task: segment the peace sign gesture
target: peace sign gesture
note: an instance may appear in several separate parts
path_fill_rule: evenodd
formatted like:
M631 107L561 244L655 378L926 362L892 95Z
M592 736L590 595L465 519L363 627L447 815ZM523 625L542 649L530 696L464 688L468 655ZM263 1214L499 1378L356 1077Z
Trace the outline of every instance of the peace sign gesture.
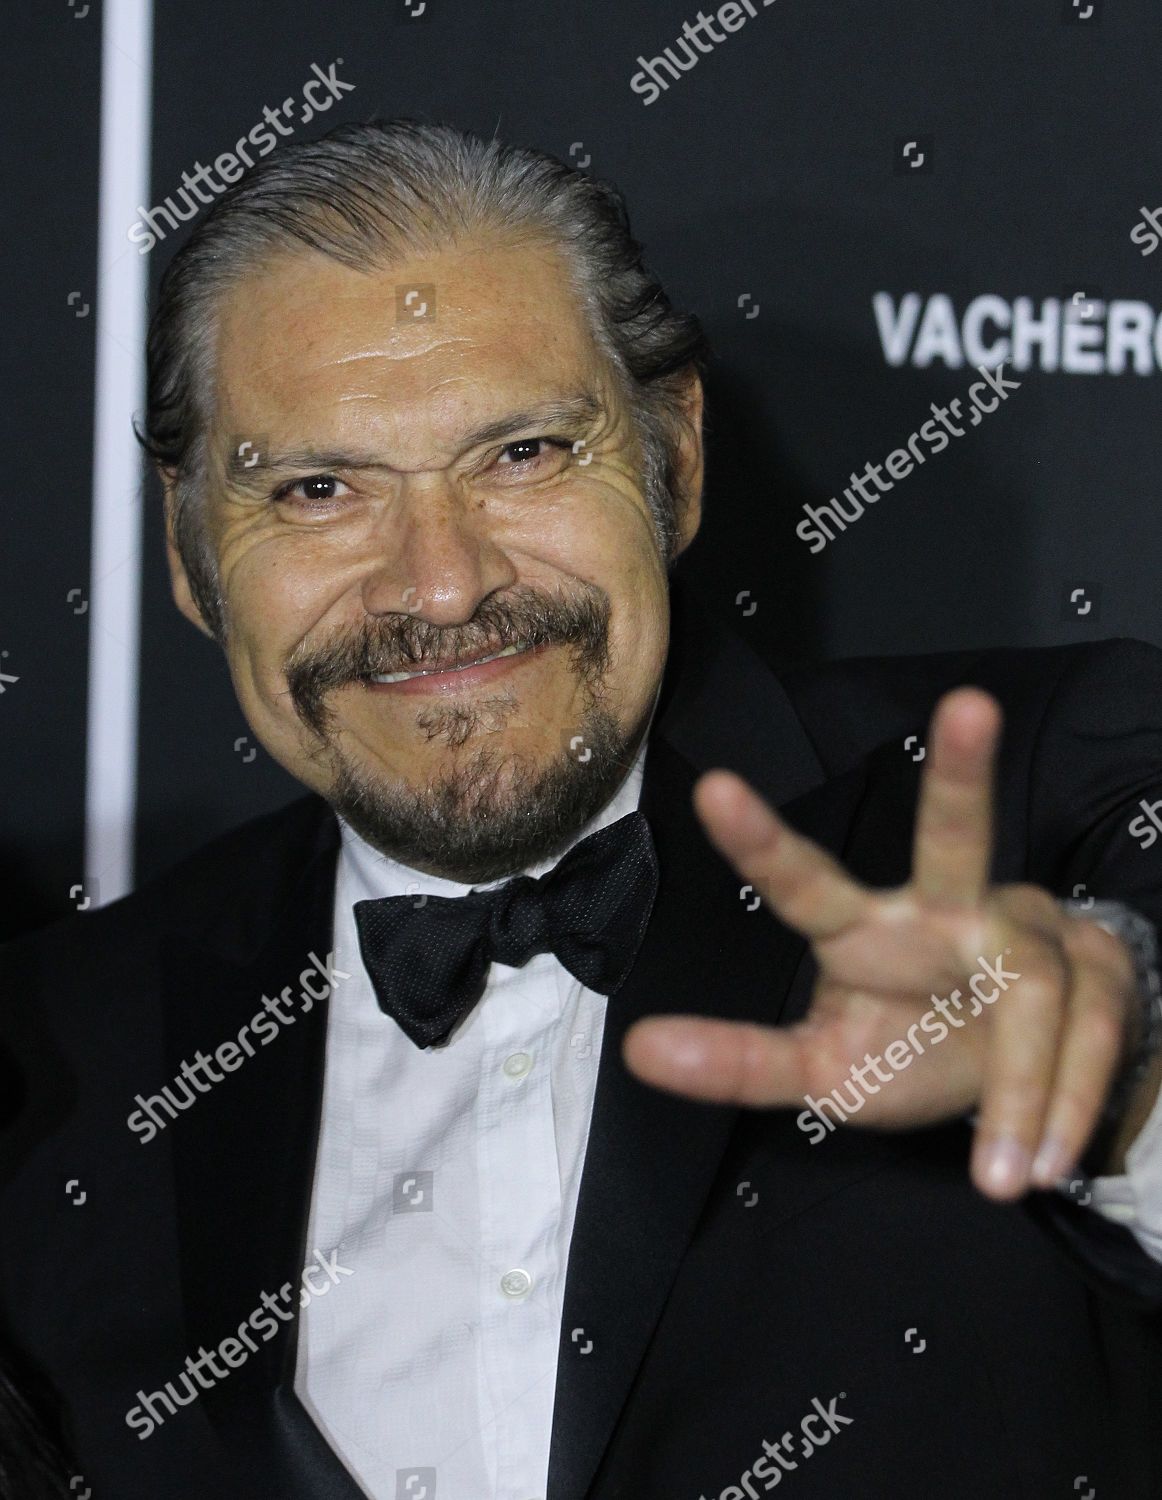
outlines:
M1030 1186L1049 1187L1073 1170L1095 1129L1137 1013L1133 962L1123 943L1095 923L1065 912L1050 893L1033 885L990 886L994 764L1001 728L1001 707L979 688L959 688L945 695L934 711L919 794L911 879L903 888L871 889L854 880L830 854L794 831L738 776L722 769L706 772L694 788L694 807L711 841L781 920L808 938L819 969L807 1017L795 1025L776 1027L695 1017L649 1017L629 1029L622 1049L628 1067L645 1082L697 1098L753 1106L791 1106L831 1099L800 1114L799 1125L822 1135L846 1115L857 1125L885 1128L917 1127L978 1110L970 1174L979 1190L996 1199L1018 1198Z

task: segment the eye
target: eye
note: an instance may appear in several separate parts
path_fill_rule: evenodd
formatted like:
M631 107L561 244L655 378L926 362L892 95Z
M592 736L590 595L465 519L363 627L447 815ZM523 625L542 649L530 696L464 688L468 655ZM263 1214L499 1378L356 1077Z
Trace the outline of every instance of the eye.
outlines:
M545 450L550 448L559 451L571 451L572 444L563 439L538 436L509 443L502 448L498 464L500 468L523 470L542 463L549 456L545 451L537 452L538 448ZM511 462L503 462L505 455L514 455Z
M286 500L300 500L308 506L314 504L321 505L341 497L340 490L344 494L350 493L348 487L332 475L320 474L289 482L279 487L272 497L275 501Z

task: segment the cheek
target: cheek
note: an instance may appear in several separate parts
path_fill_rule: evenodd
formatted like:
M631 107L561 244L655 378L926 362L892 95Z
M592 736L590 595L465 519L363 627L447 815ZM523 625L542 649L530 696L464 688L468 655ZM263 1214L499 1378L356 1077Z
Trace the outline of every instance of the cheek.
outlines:
M316 555L320 549L272 543L250 546L234 558L228 574L222 573L225 598L239 641L252 659L261 660L276 655L279 661L320 621L341 594L342 584L334 560Z
M528 553L566 579L578 580L599 588L608 598L611 612L610 627L614 672L626 683L651 673L664 653L668 630L668 591L666 569L659 552L653 522L643 498L626 485L604 482L585 491L579 487L547 517L538 542L530 532L524 540Z
M524 532L521 545L528 556L548 565L564 576L585 580L606 591L615 610L639 607L652 608L660 579L664 581L664 567L659 556L653 525L644 501L626 486L602 481L579 486Z

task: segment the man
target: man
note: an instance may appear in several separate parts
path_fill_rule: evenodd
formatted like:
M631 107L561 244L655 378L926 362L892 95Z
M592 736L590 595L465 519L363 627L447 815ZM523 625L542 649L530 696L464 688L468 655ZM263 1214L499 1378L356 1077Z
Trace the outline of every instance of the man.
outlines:
M644 268L614 190L550 158L436 127L394 122L345 127L260 163L215 205L166 273L151 333L146 443L162 475L176 604L221 647L253 733L311 795L224 837L123 902L6 950L5 1029L26 1094L8 1141L0 1292L12 1339L62 1392L78 1472L95 1496L407 1496L440 1500L755 1497L788 1481L799 1496L1157 1494L1160 1114L1152 923L1162 916L1159 858L1128 826L1156 789L1162 752L1162 664L1140 643L861 661L777 677L672 576L701 519L703 340Z

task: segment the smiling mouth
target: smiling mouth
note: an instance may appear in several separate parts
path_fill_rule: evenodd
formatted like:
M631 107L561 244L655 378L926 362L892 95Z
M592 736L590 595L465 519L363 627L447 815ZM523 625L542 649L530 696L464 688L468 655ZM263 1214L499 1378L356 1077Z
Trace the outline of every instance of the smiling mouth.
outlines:
M494 653L450 664L435 666L419 670L385 674L370 674L367 680L375 684L388 685L423 677L439 675L448 675L482 665L502 658L514 656L530 649L527 644L514 644Z

